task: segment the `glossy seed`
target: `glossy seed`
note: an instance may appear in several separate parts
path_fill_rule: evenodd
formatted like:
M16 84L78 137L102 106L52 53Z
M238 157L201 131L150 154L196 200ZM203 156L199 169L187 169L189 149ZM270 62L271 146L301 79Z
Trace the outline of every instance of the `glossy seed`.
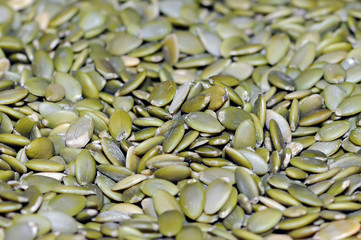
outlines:
M227 182L221 179L212 182L208 187L205 193L204 213L208 214L213 214L220 210L222 206L223 206L230 195L231 193L231 185Z
M188 125L195 130L207 133L216 133L220 132L224 129L222 125L219 123L217 119L210 115L206 113L200 112L192 112L186 116L185 120Z
M159 217L159 232L168 237L174 236L180 232L182 228L183 224L185 220L183 214L178 211L174 210L170 211L169 211L162 213Z
M298 185L296 184L291 184L288 188L288 192L295 198L301 202L311 206L315 206L315 207L324 205L323 204L322 202L313 192L306 188Z
M252 215L248 220L247 224L247 228L251 231L255 233L262 233L267 231L271 229L280 221L282 217L282 213L278 210L274 209L266 209L257 212Z
M315 234L315 239L325 239L329 238L338 239L343 239L353 235L354 234L359 231L359 228L360 224L356 222L349 220L342 220L338 221L334 221L332 222L320 229L320 231Z
M109 129L110 133L115 139L119 141L123 139L127 139L130 136L132 129L131 130L132 121L130 117L126 111L119 109L115 111L114 111L110 118L109 119Z
M80 117L71 124L66 132L65 137L66 145L70 147L84 147L89 141L93 133L94 129L94 124L92 120L89 116L85 115L86 116Z

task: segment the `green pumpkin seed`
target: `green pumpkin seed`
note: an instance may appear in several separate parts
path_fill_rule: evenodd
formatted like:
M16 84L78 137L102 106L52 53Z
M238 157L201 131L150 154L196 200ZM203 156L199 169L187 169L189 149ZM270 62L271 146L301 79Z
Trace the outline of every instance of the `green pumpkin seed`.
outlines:
M75 160L75 167L76 171L75 173L77 180L79 184L84 185L92 183L94 181L96 174L96 166L94 158L93 158L88 150L82 150Z
M37 231L37 227L35 223L31 222L29 223L19 223L8 228L6 230L3 234L5 235L4 239L8 240L13 239L34 239L36 235Z
M213 214L220 210L226 202L231 193L232 187L231 189L231 185L227 182L223 180L219 179L212 182L208 187L205 192L205 196L204 211L207 214Z
M253 179L252 177L245 169L241 168L237 168L235 172L235 176L237 187L239 191L240 192L246 195L251 202L252 203L257 201L258 200L259 192L256 183Z
M273 228L280 221L282 217L282 213L278 210L274 209L266 209L257 212L250 217L247 222L247 228L251 231L255 233L262 233L267 231Z
M51 211L53 210L49 211L41 212L40 215L46 218L50 221L52 228L53 232L58 232L66 234L71 234L76 232L77 228L76 224L77 222L71 217L65 213L58 211ZM64 226L64 222L69 223L65 225Z
M142 40L132 35L125 33L121 32L115 35L114 35L112 39L111 38L107 44L107 49L111 54L116 55L122 55L127 53L135 49L142 44ZM123 46L121 47L118 46Z
M194 226L186 226L177 234L176 239L176 240L187 239L202 240L204 239L203 236L202 232L198 227Z
M285 219L281 221L278 225L278 228L284 230L291 230L303 227L307 225L315 220L319 217L319 213L310 213L306 215L298 218Z
M156 191L153 196L154 207L158 215L160 215L168 211L175 210L180 212L181 214L182 212L181 207L180 207L178 202L177 201L171 194L166 191L159 189L161 190Z
M127 81L121 88L119 88L115 94L116 98L118 96L123 96L131 92L137 88L142 84L146 77L146 71L143 71L136 75L132 76L132 78Z
M288 188L288 192L296 199L303 203L308 204L308 205L317 207L318 206L322 206L323 204L322 202L313 192L306 188L296 184L291 184Z
M281 33L277 34L275 34L269 41L266 47L266 58L269 64L274 65L280 61L286 54L288 50L290 44L290 40L287 34ZM277 49L277 51L274 50Z
M358 105L353 103L360 101L359 100L361 99L361 95L356 95L345 98L339 105L338 105L335 111L335 114L338 116L349 116L361 112L361 109L359 109Z
M169 165L161 168L154 173L155 177L163 179L174 182L182 180L187 178L190 176L191 172L190 168L186 166L178 165L176 165L172 164L174 165Z
M185 117L185 119L186 123L192 128L198 131L204 132L207 133L216 133L220 132L224 129L222 125L219 123L217 119L206 113L200 112L193 112L189 114Z
M23 88L19 88L15 89L7 90L1 92L0 95L0 104L4 104L6 105L15 103L19 101L28 95L28 90Z
M145 40L148 41L153 41L162 39L168 34L172 31L172 27L169 21L165 18L158 18L158 19L148 22L147 22L139 32L140 38Z
M255 148L256 144L256 131L253 123L251 120L247 119L247 120L242 121L238 126L235 133L233 143L233 147L237 149L251 147L251 148ZM246 140L244 137L245 135L248 136Z
M248 120L252 120L252 118L249 113L239 108L233 107L226 107L228 108L221 109L218 113L217 115L218 119L224 127L228 129L233 131L236 130L239 125L242 121Z
M197 28L197 33L205 49L210 53L215 56L219 56L220 54L220 47L221 41L219 37L214 33L206 30L202 28Z
M65 137L66 145L70 147L84 147L89 141L93 133L94 129L94 124L92 120L93 119L86 115L81 117L80 117L73 122L69 127L66 132Z
M340 137L346 133L349 129L350 127L350 123L346 121L335 121L335 122L328 124L322 127L316 135L315 138L316 140L325 141L332 141Z
M75 194L60 194L55 197L49 202L49 206L52 210L56 211L60 211L65 213L71 216L73 216L80 212L85 207L86 203L86 198L83 196Z
M353 221L347 220L340 220L338 221L334 221L332 222L320 229L320 231L315 234L315 238L324 239L330 238L339 239L346 238L353 235L354 234L359 231L359 223Z
M55 83L58 84L62 85L65 90L65 98L69 100L74 102L81 99L81 87L80 83L73 78L73 77L68 74L60 72L57 72L55 75Z
M149 99L151 104L155 106L159 106L160 107L165 105L169 103L173 98L175 94L176 90L176 84L172 81L169 80L169 81L162 82L154 86L153 90L150 95Z
M131 127L132 121L130 117L126 111L119 109L114 111L109 120L109 129L110 133L115 139L119 141L123 139L127 139L131 133Z
M297 90L305 90L309 89L315 85L321 78L323 75L323 71L324 70L315 68L313 69L309 69L303 72L295 79L296 89Z

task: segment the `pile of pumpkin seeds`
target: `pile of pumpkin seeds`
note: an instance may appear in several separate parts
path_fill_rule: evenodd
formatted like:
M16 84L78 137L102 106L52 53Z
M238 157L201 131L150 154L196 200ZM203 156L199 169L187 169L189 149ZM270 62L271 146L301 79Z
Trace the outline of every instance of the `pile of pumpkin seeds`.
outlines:
M278 240L301 239L360 239L361 213L361 2L357 0L136 0L5 0L0 2L0 239L73 239L176 239L180 240L257 239Z

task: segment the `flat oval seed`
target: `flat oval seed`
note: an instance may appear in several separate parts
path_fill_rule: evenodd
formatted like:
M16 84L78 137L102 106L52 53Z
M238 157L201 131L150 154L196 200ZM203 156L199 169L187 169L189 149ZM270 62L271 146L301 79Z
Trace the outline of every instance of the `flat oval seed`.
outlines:
M203 187L198 181L194 180L189 180L183 187L181 190L179 199L180 205L183 211L186 216L192 219L196 219L200 216L203 211L204 206L205 202L205 192Z
M323 204L323 202L311 191L305 187L295 184L291 184L288 188L288 191L291 195L292 196L301 202L311 206L315 206L315 207L324 205Z
M206 50L205 49L199 38L190 32L186 31L177 31L176 30L175 35L178 41L179 47L180 52L188 54L200 54L204 52Z
M161 107L171 102L176 92L176 85L174 81L170 80L167 81L163 82L162 82L155 85L150 95L149 99L151 104L155 106Z
M210 95L206 93L200 93L190 98L184 102L181 108L182 112L189 113L202 110L203 109L207 106L211 99Z
M125 110L118 109L113 112L109 119L109 129L110 133L113 137L115 140L120 141L124 139L126 139L130 136L132 129L132 120L127 112L123 111Z
M323 71L324 70L315 68L313 69L308 69L304 71L295 79L296 89L297 90L306 90L311 88L320 80L323 75Z
M206 133L217 133L221 132L224 128L218 121L217 119L206 113L202 112L193 112L188 114L185 118L186 123L192 128L198 131Z
M46 211L38 213L40 214L40 215L45 217L51 222L52 230L52 231L67 234L71 234L76 232L77 228L77 222L72 217L65 213L58 211ZM63 224L66 223L68 224Z
M26 156L32 159L33 158L38 158L49 159L54 156L54 148L53 144L49 139L44 137L39 137L41 138L37 138L30 142L25 148Z
M185 131L184 124L180 124L175 127L171 129L167 136L164 140L163 144L163 148L164 152L171 152L175 149L182 139Z
M223 179L219 179L214 181L210 184L206 190L205 194L204 211L205 213L210 215L215 213L219 211L223 206L226 202L231 193L232 189L231 185Z
M180 212L176 210L172 210L163 213L160 215L158 220L159 228L160 233L167 237L171 237L176 235L181 231L183 224L185 220L184 215Z
M164 179L170 181L175 182L188 178L191 174L191 170L189 167L180 165L169 165L164 167L163 167L154 172L154 176L158 178Z
M41 77L48 79L51 79L53 71L54 65L52 60L45 51L38 51L34 54L33 69L33 70L36 76Z
M358 104L355 103L359 103L357 102L361 101L361 94L356 95L352 96L346 98L338 105L336 111L335 109L335 114L338 116L348 116L356 114L360 112L361 112L361 106Z
M234 229L232 230L232 234L233 234L240 239L245 239L260 240L264 239L263 237L259 235L252 232L248 231L244 229Z
M160 215L163 214L163 213L168 211L175 210L181 212L182 212L181 208L178 202L171 194L166 191L162 190L157 190L159 191L156 191L153 197L153 201L155 210L159 216Z
M167 191L171 194L174 195L178 193L179 191L178 187L169 181L162 179L147 179L141 183L140 188L143 193L150 197L152 197L157 190L160 189Z
M218 178L220 178L225 179L225 180L233 185L235 182L235 175L233 171L228 169L213 167L211 167L204 170L199 174L200 180L201 181L206 184L208 185L212 182Z
M27 223L31 222L35 223L38 227L38 231L37 235L39 236L48 233L51 229L51 225L50 221L46 218L40 215L36 214L25 214L21 215L14 217L13 221L14 225L21 223ZM20 238L23 239L25 238Z
M142 209L136 205L129 203L118 203L113 205L108 208L108 211L115 211L129 215L136 214L142 214L144 213Z
M93 134L94 128L94 124L92 118L87 115L84 115L75 120L69 127L66 132L65 137L65 141L67 146L70 147L80 148L85 146L89 141L91 137Z
M346 92L341 88L336 85L328 85L324 90L324 97L325 103L328 109L332 111L335 111L338 105L344 100L346 96Z
M123 153L117 144L113 141L107 138L102 138L101 143L103 151L106 156L110 161L113 165L122 166L126 165L125 164L125 157Z
M336 153L341 145L341 140L339 139L336 140L328 142L317 142L311 145L309 149L310 150L317 150L322 152L328 156L332 155L332 154Z
M56 71L61 72L68 72L70 69L73 63L74 58L72 49L69 47L59 47L55 52L54 59L54 64Z
M45 89L45 96L46 100L52 102L56 102L62 100L65 96L65 90L62 85L58 84L49 84Z
M268 43L266 46L266 58L269 64L274 65L280 61L286 54L288 50L290 43L290 39L287 34L283 33L277 33L279 34L275 34L272 38L270 38Z
M17 102L24 98L28 95L28 90L23 88L18 88L14 89L6 90L0 92L0 104L4 104L4 105L16 103Z
M252 165L248 159L239 151L233 148L229 147L226 146L224 149L226 153L231 159L232 160L238 164L245 167L249 169L251 169L253 168Z
M80 83L70 75L66 73L58 72L56 72L54 79L55 77L54 83L62 85L65 90L65 98L69 100L74 102L81 99L82 97L82 91Z
M228 129L233 131L236 130L240 123L245 120L252 120L252 119L251 115L247 112L239 108L233 107L226 107L228 108L221 109L217 114L218 119L224 127Z
M310 213L306 215L298 218L285 219L281 221L278 225L278 228L284 230L291 230L300 228L305 226L316 220L319 216L319 213Z
M128 188L137 184L147 179L147 176L140 174L135 174L130 176L129 176L121 180L112 187L113 192L114 191L118 190L122 190Z
M37 231L37 227L35 223L33 222L29 222L27 223L21 223L15 224L7 228L6 229L3 234L5 235L4 238L6 240L16 239L31 240L35 238L36 236Z
M323 69L324 69L324 77L326 81L332 84L335 84L344 82L346 78L346 73L344 69L339 65L335 64L326 64Z
M139 34L140 38L145 40L148 41L154 41L162 39L172 31L172 26L167 18L159 18L152 21L145 23L143 27L140 31Z
M283 115L281 115L275 111L271 110L267 110L266 113L266 118L265 122L268 129L270 129L270 127L269 123L271 120L272 119L277 122L279 128L282 134L283 140L287 143L291 142L292 135L291 130L289 124L286 119L281 116Z
M262 157L255 152L248 150L244 149L240 149L239 152L246 157L251 164L254 172L258 175L263 175L268 171L269 167L268 165Z
M243 121L238 125L238 126L234 135L233 144L234 149L248 148L246 147L255 148L256 144L256 132L255 127L252 121L248 119ZM247 138L243 137L247 135Z
M271 189L267 190L267 195L268 195L273 199L283 204L290 206L296 206L301 205L301 203L286 192L278 189Z
M235 176L237 187L240 193L242 193L246 195L251 202L251 203L259 201L258 200L259 192L256 183L253 179L251 175L244 169L240 167L238 167L235 172Z
M147 75L146 71L143 71L138 74L133 76L120 88L119 88L115 94L116 98L118 96L123 96L128 94L140 86L146 78Z
M203 44L204 48L210 53L215 56L219 56L220 54L220 49L221 41L219 37L214 33L206 30L202 28L197 28L197 32L200 39Z
M25 165L28 168L36 171L49 172L55 172L62 171L65 169L65 165L51 160L43 159L33 159L26 162Z
M164 42L163 51L165 55L165 60L166 58L167 62L173 65L174 65L178 62L179 56L179 47L178 40L175 34L169 34L164 40Z
M82 150L75 160L75 175L77 180L80 185L84 185L93 183L94 180L96 175L96 164L94 159L88 150Z
M111 54L116 55L123 55L135 49L142 44L142 40L132 35L122 32L118 32L120 33L115 34L112 39L109 40L107 44L107 49Z
M74 216L80 212L85 207L86 203L86 199L84 196L76 194L59 194L52 199L50 200L49 205L50 209L63 212L71 216Z
M324 141L326 142L335 140L340 137L344 135L349 129L350 128L350 124L348 121L344 121L340 120L342 121L336 121L328 124L322 127L315 136L315 139L319 141Z
M263 210L260 210L255 213L248 219L247 224L247 228L251 231L255 233L262 233L267 231L271 229L278 224L282 217L282 212L278 210L274 209L267 209Z
M95 85L90 77L85 73L81 72L77 72L76 75L77 80L80 82L82 90L82 93L84 97L98 99L99 97L99 93Z
M296 67L300 69L302 71L306 70L312 63L313 62L316 55L316 44L312 42L310 42L306 44L299 49L297 51L294 55L290 63L290 67Z
M317 239L344 239L349 237L358 232L360 228L360 223L354 221L348 220L342 220L338 221L334 221L321 228L320 231L315 234L314 238Z
M295 158L291 158L290 162L292 165L305 171L307 171L315 173L320 173L325 172L329 169L328 168L327 164L323 161L315 159L306 159L299 157L293 157Z
M177 234L176 239L177 240L181 240L185 239L194 240L202 240L204 239L202 231L197 227L195 226L186 226Z

